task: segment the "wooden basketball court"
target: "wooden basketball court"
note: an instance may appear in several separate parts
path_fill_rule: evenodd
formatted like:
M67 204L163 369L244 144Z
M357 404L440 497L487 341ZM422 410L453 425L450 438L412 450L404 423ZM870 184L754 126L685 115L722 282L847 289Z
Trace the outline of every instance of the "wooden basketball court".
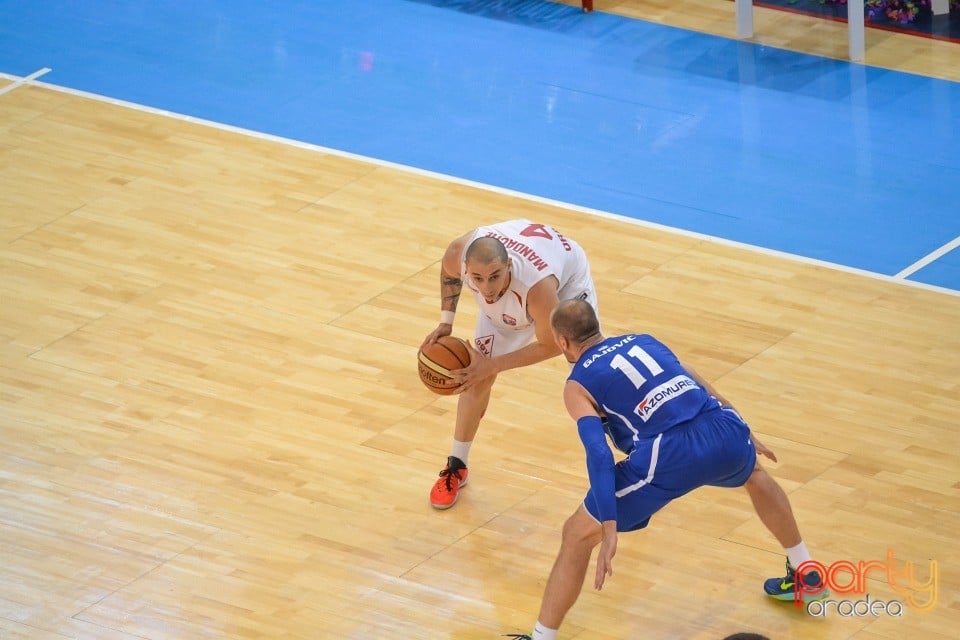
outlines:
M868 27L865 31L865 64L960 82L960 47L955 43ZM848 32L846 23L768 8L753 7L755 34L748 41L764 45L843 60L848 59ZM736 38L734 3L714 0L594 0L595 10L608 12L730 38ZM557 0L569 5L578 5L580 0Z
M783 573L783 554L740 490L701 490L664 509L645 532L621 537L614 576L601 594L585 590L559 637L717 639L747 629L774 638L835 639L954 638L958 620L960 491L960 298L537 203L409 172L241 135L37 87L20 87L0 96L0 572L0 638L133 640L139 638L490 638L531 628L565 517L577 507L586 487L582 449L559 397L567 366L558 360L503 374L471 454L471 483L453 510L436 512L426 495L448 451L456 400L428 393L417 378L415 350L438 318L438 263L447 241L479 224L517 216L552 224L579 241L590 255L607 333L646 330L663 339L729 396L782 462L768 467L789 493L808 546L823 562L885 560L889 548L924 581L937 566L937 605L926 614L904 607L902 617L811 616L761 595L762 579ZM872 599L902 599L877 572L867 580ZM464 300L454 333L470 336L476 308Z

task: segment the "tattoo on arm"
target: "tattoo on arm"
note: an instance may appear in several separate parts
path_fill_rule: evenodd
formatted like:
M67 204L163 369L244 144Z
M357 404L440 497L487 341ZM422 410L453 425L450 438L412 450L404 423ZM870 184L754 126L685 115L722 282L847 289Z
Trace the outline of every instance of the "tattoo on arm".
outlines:
M441 310L456 311L462 288L462 280L458 277L441 272Z

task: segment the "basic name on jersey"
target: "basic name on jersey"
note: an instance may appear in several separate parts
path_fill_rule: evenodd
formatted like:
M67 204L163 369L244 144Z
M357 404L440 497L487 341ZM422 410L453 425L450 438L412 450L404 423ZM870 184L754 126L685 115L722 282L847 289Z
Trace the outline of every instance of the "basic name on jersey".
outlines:
M491 237L496 239L503 243L507 249L515 252L521 256L527 259L538 272L548 268L549 264L527 245L523 243L493 231L488 231L485 237Z
M611 345L606 346L583 362L582 367L587 368L598 359L611 352L633 341L637 337L634 335L630 335L624 337L619 341Z

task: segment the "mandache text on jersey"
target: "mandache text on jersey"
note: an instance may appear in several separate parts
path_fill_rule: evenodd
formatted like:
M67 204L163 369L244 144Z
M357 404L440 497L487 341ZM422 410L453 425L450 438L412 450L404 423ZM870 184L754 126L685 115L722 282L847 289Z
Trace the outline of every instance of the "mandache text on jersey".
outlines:
M521 242L492 231L487 233L487 237L492 237L500 241L509 250L514 252L523 257L532 264L533 267L539 272L549 267L549 264L532 249L527 245Z

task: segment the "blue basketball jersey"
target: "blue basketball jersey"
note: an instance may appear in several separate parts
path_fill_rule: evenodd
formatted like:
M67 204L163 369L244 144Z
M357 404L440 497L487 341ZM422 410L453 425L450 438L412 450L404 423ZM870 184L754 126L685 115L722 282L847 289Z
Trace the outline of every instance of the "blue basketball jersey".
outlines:
M721 405L688 374L672 351L650 335L629 334L605 339L584 352L574 366L568 379L578 382L589 392L607 418L605 425L609 436L619 450L629 454L638 440L653 437L695 417L704 410L717 408Z

